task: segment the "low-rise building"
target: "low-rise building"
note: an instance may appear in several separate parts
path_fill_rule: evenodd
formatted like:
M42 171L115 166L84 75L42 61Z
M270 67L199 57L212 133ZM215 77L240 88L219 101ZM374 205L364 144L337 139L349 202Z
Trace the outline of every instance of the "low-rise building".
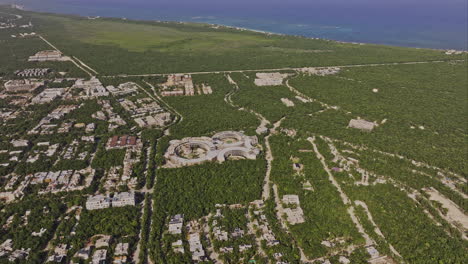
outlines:
M184 249L182 240L177 240L177 241L172 243L172 247L174 252L176 253L180 253L184 254L185 250Z
M113 86L107 86L106 89L115 96L118 96L125 95L138 92L138 87L136 83L132 82L128 82L126 83L120 84L117 88Z
M205 255L200 239L200 237L199 233L193 233L189 235L189 240L188 238L190 252L192 253L192 260L195 261L201 261L204 259Z
M171 121L171 114L167 112L163 113L162 113L136 118L134 120L138 125L139 126L143 128L146 127L163 127Z
M241 229L236 227L232 233L231 234L232 237L235 238L239 238L243 237L245 232L243 232L245 231Z
M12 252L8 259L11 262L15 262L19 260L23 260L28 258L29 254L31 249L26 249L26 251L23 247L22 249L18 249Z
M66 244L60 244L54 249L54 253L53 254L49 256L48 261L50 262L54 262L61 263L66 258L68 250L68 245Z
M7 81L4 85L5 88L7 92L31 92L40 87L44 85L44 82L40 81L32 80L24 79L26 80L13 80Z
M94 132L96 128L96 124L94 123L90 123L86 125L85 133L86 131L86 133L90 133Z
M182 232L184 216L182 214L178 214L172 217L171 218L169 224L169 233L172 234L181 234Z
M107 148L110 149L118 149L137 146L140 142L140 141L136 136L132 136L125 135L121 136L114 136L108 140L107 144Z
M89 247L82 248L79 250L78 251L75 255L75 256L84 260L90 259L89 258L89 257L91 253L91 247L87 246Z
M101 195L95 195L97 196L92 196L87 199L86 204L86 209L91 210L95 210L100 209L109 208L111 204L111 200L109 197Z
M375 126L375 123L371 122L361 119L353 119L351 120L350 121L348 127L353 128L359 129L364 131L368 131L369 132L373 130Z
M25 69L20 71L16 71L15 74L16 75L22 77L38 77L43 76L49 73L51 70L47 68L35 68L31 69Z
M176 90L167 91L163 91L162 90L161 95L165 97L170 96L183 96L184 94L184 90L182 89L174 89Z
M97 248L109 247L110 243L111 243L112 237L108 235L105 235L96 240L95 245L96 249Z
M115 248L115 252L114 254L115 256L119 256L128 255L129 245L129 243L118 243Z
M115 194L112 200L112 206L115 207L131 206L135 206L135 194L132 192L124 192Z
M20 139L18 140L12 140L11 143L15 148L24 147L28 147L29 145L29 141L27 140Z
M37 53L33 56L30 56L28 61L33 62L52 61L58 61L63 59L63 55L60 51L54 50L47 50L45 51L41 51Z
M102 84L99 79L95 78L97 77L93 77L89 79L91 80L78 79L72 87L72 88L79 89L83 89L85 92L86 97L91 98L100 97L104 97L109 96L109 92L107 90Z
M101 250L96 250L93 255L92 260L92 264L104 264L106 263L107 255L107 250L103 249L99 249Z
M301 207L300 206L299 196L297 195L284 195L282 201L284 204L288 205L292 205L292 207L290 208L286 208L283 210L287 217L287 221L292 225L303 223L305 222L303 211Z
M241 244L243 245L239 245L239 251L242 252L246 251L252 248L252 245L248 244Z
M7 239L1 244L0 245L0 257L6 256L9 252L13 251L13 240L11 239Z
M64 95L66 91L66 88L48 88L50 89L46 89L31 100L31 103L36 104L43 104L52 102L55 99Z
M127 256L114 256L113 263L114 264L122 264L127 263Z
M234 252L234 248L229 246L230 247L224 247L220 248L220 252L226 254L226 253L230 253Z
M275 72L271 73L256 73L256 77L255 81L254 81L257 86L279 86L283 84L283 80L287 77L290 75L288 74L283 74L278 72Z

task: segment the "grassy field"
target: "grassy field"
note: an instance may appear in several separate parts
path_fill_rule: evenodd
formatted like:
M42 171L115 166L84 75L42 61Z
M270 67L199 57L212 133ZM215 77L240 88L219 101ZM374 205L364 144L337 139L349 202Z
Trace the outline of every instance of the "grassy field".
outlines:
M228 70L335 65L392 62L454 59L462 56L447 56L440 51L373 45L344 44L332 41L311 39L290 36L270 35L221 27L216 29L208 25L134 21L126 21L119 19L99 19L93 20L77 17L21 12L26 17L30 17L35 26L34 30L43 35L65 53L79 58L102 74L133 74Z

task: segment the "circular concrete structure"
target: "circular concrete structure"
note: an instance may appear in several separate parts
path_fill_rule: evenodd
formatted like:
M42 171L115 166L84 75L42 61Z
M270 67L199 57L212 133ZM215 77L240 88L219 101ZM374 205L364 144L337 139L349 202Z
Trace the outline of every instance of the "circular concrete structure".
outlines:
M231 148L228 148L224 149L219 152L217 157L217 161L222 162L223 162L231 156L235 156L242 157L249 159L253 159L257 158L255 152L247 148L241 147L235 147Z
M236 156L254 160L260 151L251 145L257 144L258 142L256 137L251 137L247 136L241 132L230 131L226 131L215 134L212 138L207 137L187 138L180 140L174 140L170 141L170 145L164 156L165 156L167 162L165 167L177 167L194 165L203 163L209 161L214 161L223 162L231 156Z
M214 142L217 146L220 149L236 147L248 147L248 148L252 147L250 142L250 138L241 132L229 131L225 131L216 134L212 137Z
M176 146L174 150L176 155L182 158L189 159L204 158L211 149L209 145L204 142L186 142ZM190 157L190 155L196 155L199 157L194 158Z

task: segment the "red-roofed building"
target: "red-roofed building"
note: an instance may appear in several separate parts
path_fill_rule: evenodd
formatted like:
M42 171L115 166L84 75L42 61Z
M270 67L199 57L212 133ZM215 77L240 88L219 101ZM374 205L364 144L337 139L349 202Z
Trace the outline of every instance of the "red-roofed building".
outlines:
M114 136L108 140L107 148L109 149L118 148L124 148L137 146L138 142L138 140L136 136L132 136L125 135L121 136Z

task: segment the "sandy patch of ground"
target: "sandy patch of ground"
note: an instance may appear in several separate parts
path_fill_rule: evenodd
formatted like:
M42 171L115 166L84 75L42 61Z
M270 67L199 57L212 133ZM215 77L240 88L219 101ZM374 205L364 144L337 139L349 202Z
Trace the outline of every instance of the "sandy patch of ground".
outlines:
M281 102L288 107L293 107L295 106L294 102L287 98L281 98Z
M468 216L464 214L454 202L440 194L436 189L432 188L428 189L424 191L430 195L429 199L441 203L442 207L447 209L447 212L445 216L443 216L447 221L455 225L463 228L465 232L468 230Z

